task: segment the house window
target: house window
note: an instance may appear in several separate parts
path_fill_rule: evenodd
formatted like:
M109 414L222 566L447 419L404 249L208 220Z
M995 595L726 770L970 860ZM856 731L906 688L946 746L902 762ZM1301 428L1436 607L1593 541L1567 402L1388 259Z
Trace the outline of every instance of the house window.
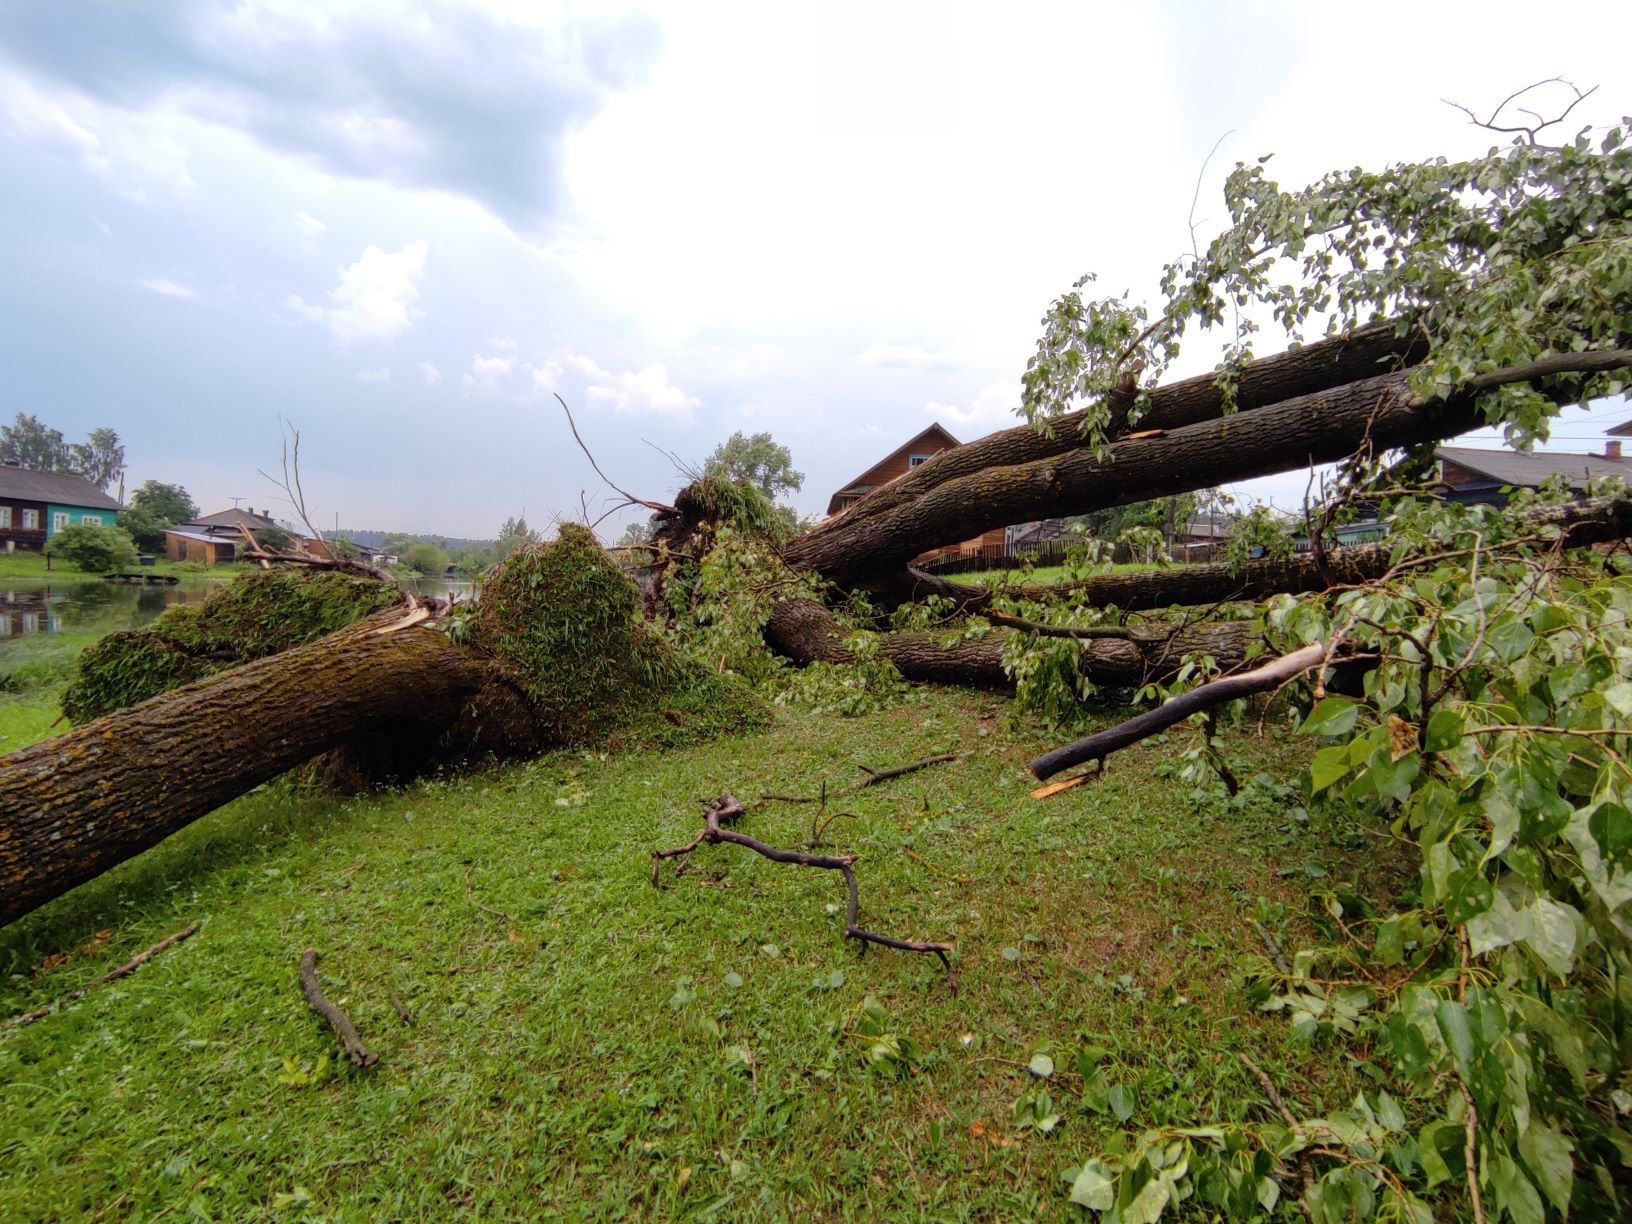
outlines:
M59 531L67 527L70 521L70 516L67 512L59 511L52 514L52 532Z
M12 526L12 507L8 506L0 506L0 529L10 529Z
M909 469L917 467L931 457L929 454L909 454L908 461L908 465Z
M40 512L36 509L24 508L22 512L22 530L38 530L40 526Z
M85 514L82 517L81 522L86 525L98 526L102 526L102 519L101 515Z

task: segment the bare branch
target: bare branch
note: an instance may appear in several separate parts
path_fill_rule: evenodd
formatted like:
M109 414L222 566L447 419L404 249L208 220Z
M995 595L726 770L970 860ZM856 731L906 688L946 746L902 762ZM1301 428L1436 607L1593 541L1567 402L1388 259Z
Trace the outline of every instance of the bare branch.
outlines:
M577 431L575 421L569 407L559 393L554 393L554 397L561 406L567 417L571 431L575 440L595 471L607 486L624 498L628 505L639 505L666 515L674 515L679 512L672 506L633 496L612 482L599 467L597 462Z

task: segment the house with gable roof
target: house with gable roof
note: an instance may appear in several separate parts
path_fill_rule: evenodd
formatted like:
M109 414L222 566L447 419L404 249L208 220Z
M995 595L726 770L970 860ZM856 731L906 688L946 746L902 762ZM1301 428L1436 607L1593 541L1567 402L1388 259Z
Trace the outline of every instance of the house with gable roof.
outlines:
M70 525L113 526L123 506L84 477L72 473L39 471L9 464L0 464L0 551L39 551L63 528Z
M962 444L937 421L900 446L832 495L827 510L829 516L841 514L868 494L896 480L937 454ZM994 559L1008 555L1008 529L998 528L962 543L930 551L915 559L915 563L941 559L983 557Z

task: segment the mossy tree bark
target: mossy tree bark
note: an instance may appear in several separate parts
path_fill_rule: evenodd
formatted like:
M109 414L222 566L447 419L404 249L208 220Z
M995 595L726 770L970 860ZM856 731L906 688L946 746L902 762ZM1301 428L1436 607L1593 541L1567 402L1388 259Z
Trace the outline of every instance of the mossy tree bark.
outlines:
M366 731L429 747L488 676L485 664L441 633L421 626L382 634L376 621L166 693L0 759L0 925L10 921L149 847L217 806Z

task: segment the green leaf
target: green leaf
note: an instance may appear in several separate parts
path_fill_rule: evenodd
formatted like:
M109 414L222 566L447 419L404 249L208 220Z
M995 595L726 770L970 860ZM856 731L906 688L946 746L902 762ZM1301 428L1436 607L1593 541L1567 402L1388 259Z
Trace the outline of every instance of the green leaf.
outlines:
M1447 919L1454 924L1462 924L1489 909L1494 901L1494 888L1478 866L1469 866L1453 872L1447 882L1446 895L1443 903Z
M1350 768L1348 746L1331 746L1318 750L1310 766L1311 790L1317 794L1329 787L1348 773Z
M1435 1013L1435 1019L1448 1048L1460 1069L1466 1074L1472 1055L1472 1039L1467 1012L1462 1005L1453 1000L1440 1000Z
M1597 843L1605 861L1615 868L1621 870L1632 869L1632 813L1622 806L1612 802L1600 803L1588 819L1589 832Z
M1029 1072L1040 1079L1047 1079L1055 1073L1055 1062L1048 1054L1038 1053L1033 1056L1028 1065Z
M1004 959L1012 963L1018 962L1021 956L1020 949L1015 946L1007 946L1002 949L1001 954Z
M1490 1163L1490 1174L1498 1204L1515 1224L1544 1224L1545 1212L1539 1195L1512 1158L1503 1154Z
M1605 702L1618 714L1624 718L1632 716L1632 681L1622 681L1602 691Z
M1085 1164L1078 1172L1070 1190L1069 1198L1070 1202L1089 1209L1101 1212L1109 1211L1114 1203L1114 1185L1109 1175L1110 1169L1098 1160Z
M1129 1120L1133 1113L1133 1101L1130 1095L1122 1084L1119 1083L1111 1087L1107 1097L1107 1102L1114 1116L1120 1121L1125 1122Z
M1442 708L1434 712L1429 719L1423 746L1424 751L1437 753L1449 751L1458 745L1462 737L1463 723L1460 711Z
M1538 897L1523 913L1528 919L1529 934L1525 938L1524 943L1540 957L1554 975L1561 978L1568 975L1574 963L1577 935L1578 913L1570 906L1555 902L1546 897Z
M1300 734L1318 734L1324 736L1336 736L1347 735L1354 728L1361 706L1350 698L1331 696L1323 699L1315 706L1298 730Z
M1134 1198L1122 1209L1121 1218L1124 1224L1154 1224L1160 1217L1168 1204L1170 1180L1158 1174L1145 1184Z
M1562 1133L1533 1116L1529 1125L1519 1134L1518 1149L1525 1164L1560 1215L1567 1214L1574 1180L1572 1146Z
M734 972L729 972L724 975L723 981L726 986L734 989L743 986L744 979L738 974Z

